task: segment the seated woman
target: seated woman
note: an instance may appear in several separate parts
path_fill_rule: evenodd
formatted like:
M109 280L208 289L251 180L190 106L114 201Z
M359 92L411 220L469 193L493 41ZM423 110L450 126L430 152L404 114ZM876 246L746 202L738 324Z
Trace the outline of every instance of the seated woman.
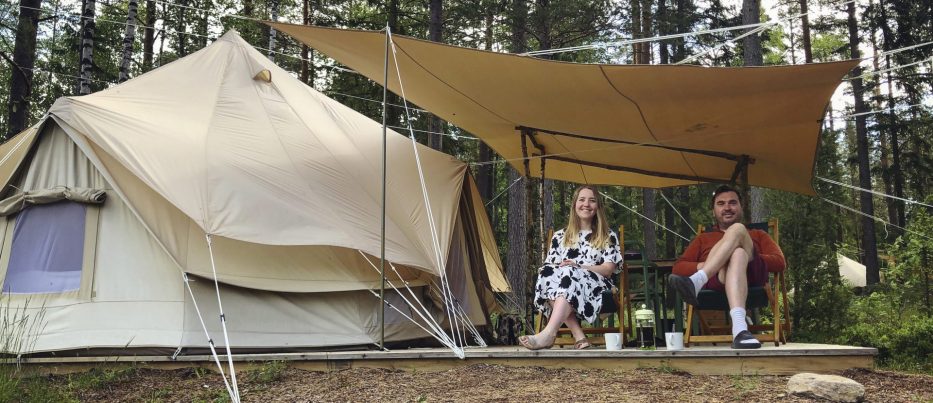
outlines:
M576 350L591 347L580 325L581 319L591 323L595 322L601 310L603 291L612 287L609 277L617 271L622 260L617 234L609 229L598 190L591 186L581 186L574 193L573 208L569 216L567 227L554 233L545 263L539 270L535 294L535 307L549 318L546 327L537 335L519 337L519 343L532 351L553 346L559 328L565 323L574 337Z

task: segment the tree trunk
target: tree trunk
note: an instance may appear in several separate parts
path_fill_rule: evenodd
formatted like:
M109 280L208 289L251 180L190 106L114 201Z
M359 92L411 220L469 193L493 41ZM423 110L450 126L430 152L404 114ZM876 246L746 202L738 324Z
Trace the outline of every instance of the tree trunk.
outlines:
M93 65L93 54L95 26L95 16L96 0L86 0L82 12L82 18L80 56L80 78L78 84L78 94L83 95L91 94L91 76Z
M526 229L526 219L527 201L524 183L527 179L521 177L518 171L509 166L508 182L511 186L516 180L520 182L508 189L509 197L507 221L508 237L507 266L506 270L509 283L514 294L520 301L526 301L526 286L529 264L526 249L527 238ZM524 307L518 307L522 312Z
M276 30L269 27L268 44L268 57L270 60L274 60L275 53L276 39ZM279 0L271 0L271 20L276 23L278 19L279 7Z
M652 0L641 0L641 6L640 8L642 20L641 27L641 37L646 38L650 37L652 33L652 15L651 10L652 4ZM651 64L652 60L651 43L645 42L640 44L640 50L642 64Z
M175 29L177 33L177 52L180 58L187 55L187 40L185 18L185 13L188 0L178 0L176 3L176 24Z
M5 138L10 138L25 129L28 123L29 111L33 82L33 70L35 61L39 10L41 6L41 0L20 0L19 16L12 60L10 86L10 95L8 105L9 126Z
M885 194L893 194L893 182L891 172L891 164L889 156L889 137L884 135L882 131L890 133L890 131L896 130L895 126L894 112L891 110L889 114L878 114L878 118L886 119L888 120L879 122L879 145L879 154L880 172ZM878 52L877 40L875 30L872 29L870 38L873 52L872 62L874 71L881 70ZM884 198L884 202L887 209L888 218L888 222L897 224L897 208L892 198ZM871 99L875 101L874 107L880 111L884 106L883 97L880 85L874 85ZM887 231L887 240L892 242L899 234L896 228L891 228L896 231ZM873 3L869 1L869 6L872 7Z
M199 36L196 37L199 48L203 48L207 46L208 33L209 21L209 14L213 7L211 0L204 0L201 4L201 8L203 11L199 19L198 24L198 32Z
M687 32L687 23L685 15L687 10L686 0L676 0L676 9L677 33L683 34ZM674 62L678 62L686 58L685 39L682 37L675 40L674 55Z
M652 220L656 221L655 194L655 189L643 188L642 190L644 215L648 218L644 218L644 242L645 252L649 260L657 258L657 229Z
M745 216L752 222L758 222L765 221L767 215L766 208L764 204L764 190L758 187L750 187L750 199L748 203L744 203ZM759 35L754 34L748 36L743 39L743 58L745 66L761 66L763 61L761 46L761 39ZM760 0L743 0L742 11L742 24L744 25L760 23Z
M665 231L663 236L664 242L663 256L668 257L675 257L677 252L676 243L677 236L669 231ZM667 206L664 208L663 221L668 228L676 232L678 227L678 219L672 203L672 206ZM672 201L674 200L674 191L672 188L660 189L662 196L667 198L667 200Z
M873 217L874 213L871 194L863 191L859 193L861 212L867 216L862 216L862 235L861 244L864 255L862 263L866 266L866 281L869 288L880 282L880 275L878 262L876 237ZM865 189L872 189L870 173L869 146L865 119L865 115L858 115L856 119L856 134L858 161L859 186ZM848 3L847 8L851 58L856 59L860 58L859 45L859 36L854 3ZM858 114L866 111L864 103L862 82L861 77L862 71L861 67L856 67L852 74L855 79L851 81L855 100L855 113Z
M530 246L529 242L527 220L527 210L528 206L526 184L522 183L509 187L508 228L507 276L515 297L520 301L530 301L526 285L529 281L530 268L527 251ZM526 24L528 10L526 0L514 0L511 18L511 53L520 53L525 51L526 41ZM514 168L509 167L509 178L508 182L510 185L521 176ZM523 315L525 312L525 307L521 305L520 310ZM527 178L519 180L526 183Z
M637 39L641 37L641 25L642 21L641 16L641 0L633 0L630 2L631 10L631 27L632 37ZM640 42L632 45L633 59L632 64L640 64L642 55Z
M129 71L131 67L133 52L133 48L135 41L135 34L137 25L136 20L138 4L136 0L129 0L126 24L123 41L123 49L118 82L123 82L129 79Z
M442 42L443 26L443 7L442 0L430 0L429 5L429 40L436 42ZM428 146L437 150L442 150L443 144L443 136L442 134L445 130L444 121L433 114L430 114L428 124Z
M160 67L163 61L162 58L164 52L164 48L166 37L165 31L163 29L159 36L159 49L157 63ZM167 4L163 3L163 8L162 12L163 16L169 15L168 6ZM165 23L163 20L163 27Z
M490 163L494 158L493 150L481 140L478 146L479 161L485 164L478 166L476 176L478 189L483 200L488 203L493 196L495 180L494 177L495 166ZM485 33L484 38L486 50L492 50L494 39L493 23L495 14L492 7L487 7L485 15ZM496 219L494 206L490 205L487 210L493 223L495 223Z
M153 59L154 51L155 31L154 27L156 22L156 16L157 12L156 3L154 0L146 0L146 18L143 43L143 61L142 72L149 72L153 67Z
M904 185L903 173L901 170L901 161L898 127L896 113L894 112L895 102L893 96L893 79L891 70L892 66L890 53L886 56L886 68L889 69L886 73L887 83L887 98L889 110L890 126L889 135L890 133L891 165L891 169L893 176L893 195L900 198L904 197L903 189ZM900 227L906 227L905 207L903 201L887 198L893 202L894 212L891 222ZM893 50L894 44L893 34L891 28L888 24L880 24L883 38L883 44L882 49L885 51ZM887 13L885 5L885 0L880 0L879 8L882 20L887 22ZM898 229L895 229L897 233L903 232Z
M762 66L762 60L761 40L759 34L753 34L743 38L743 44L744 50L743 57L745 66ZM742 11L742 25L756 24L760 23L760 0L743 0ZM753 27L748 30L753 30Z
M799 0L800 9L802 16L801 15L802 29L802 42L805 58L805 63L809 64L813 62L811 39L808 14L808 7L807 0Z
M310 49L306 44L302 44L301 56L300 77L301 81L313 88L314 87L313 64L312 62L313 54ZM303 7L302 10L303 19L302 20L304 25L313 25L311 17L312 13L310 0L302 0Z
M658 0L657 11L657 29L658 35L664 35L669 34L669 14L667 8L667 0ZM659 43L659 64L669 64L670 60L670 55L668 45L668 41L662 39Z

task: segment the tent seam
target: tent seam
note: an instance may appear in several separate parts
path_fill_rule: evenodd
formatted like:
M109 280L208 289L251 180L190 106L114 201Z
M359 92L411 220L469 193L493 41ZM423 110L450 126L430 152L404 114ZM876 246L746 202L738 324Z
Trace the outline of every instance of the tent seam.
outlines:
M634 100L625 94L611 81L606 73L603 65L599 65L599 69L606 81L616 92L634 105L638 111L644 125L646 129L657 144L661 144L662 143L656 136L648 123L641 106ZM681 158L696 178L700 176L687 160L684 152L680 152Z

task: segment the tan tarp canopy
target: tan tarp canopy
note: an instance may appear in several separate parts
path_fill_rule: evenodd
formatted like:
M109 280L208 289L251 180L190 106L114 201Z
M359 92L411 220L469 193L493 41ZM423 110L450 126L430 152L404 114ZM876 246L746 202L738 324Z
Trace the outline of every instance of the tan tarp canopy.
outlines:
M528 155L546 155L545 176L565 181L659 188L701 182L729 182L747 156L749 184L813 195L811 181L821 122L826 107L842 76L856 65L857 61L789 66L746 68L714 68L687 66L573 64L451 46L394 35L398 60L390 59L389 90L401 94L394 64L397 60L407 99L479 137L523 173L522 128L529 128ZM375 81L383 83L385 33L266 22L273 27L318 50ZM531 160L530 175L540 176L540 158Z

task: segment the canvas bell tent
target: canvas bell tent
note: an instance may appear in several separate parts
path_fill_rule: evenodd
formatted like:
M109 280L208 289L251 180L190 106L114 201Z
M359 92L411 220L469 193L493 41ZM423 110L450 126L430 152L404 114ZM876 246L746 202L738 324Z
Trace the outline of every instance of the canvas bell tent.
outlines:
M95 348L166 348L207 347L208 335L222 345L218 304L222 305L231 347L243 349L276 349L371 345L380 339L379 259L381 247L382 126L308 87L274 65L232 31L201 51L122 84L89 96L60 98L41 122L0 146L0 179L3 183L0 267L4 308L22 309L44 318L24 353ZM390 342L417 339L463 325L483 326L495 304L492 292L507 290L488 219L465 164L390 131L387 138L386 275L392 285L386 291L385 339Z

